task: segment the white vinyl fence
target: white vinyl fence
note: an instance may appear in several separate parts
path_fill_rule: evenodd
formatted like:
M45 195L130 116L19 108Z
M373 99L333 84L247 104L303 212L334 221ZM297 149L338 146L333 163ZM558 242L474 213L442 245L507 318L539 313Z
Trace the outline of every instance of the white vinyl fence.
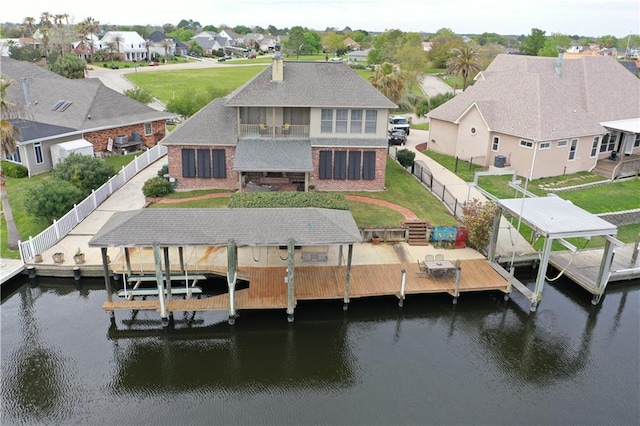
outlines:
M19 241L18 245L22 261L26 262L32 260L36 254L42 253L56 244L112 194L142 170L155 161L166 154L167 148L162 145L157 145L135 158L132 162L123 167L121 171L100 187L95 190L71 210L38 235L24 242Z

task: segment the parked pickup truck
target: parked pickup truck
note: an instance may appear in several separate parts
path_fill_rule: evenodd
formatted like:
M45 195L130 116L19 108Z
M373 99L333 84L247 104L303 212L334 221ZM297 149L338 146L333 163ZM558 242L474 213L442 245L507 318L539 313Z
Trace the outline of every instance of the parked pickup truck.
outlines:
M389 120L388 132L390 133L397 130L403 130L408 136L410 133L410 123L408 119L404 116L398 115L390 115Z

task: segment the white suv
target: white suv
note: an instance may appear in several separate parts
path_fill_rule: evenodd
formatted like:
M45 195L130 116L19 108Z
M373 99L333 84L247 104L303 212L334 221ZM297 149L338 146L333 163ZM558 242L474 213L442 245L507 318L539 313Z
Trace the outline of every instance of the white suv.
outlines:
M390 133L396 130L404 130L407 136L410 132L410 123L408 119L404 116L398 115L391 115L389 118L389 124L388 129L389 133Z

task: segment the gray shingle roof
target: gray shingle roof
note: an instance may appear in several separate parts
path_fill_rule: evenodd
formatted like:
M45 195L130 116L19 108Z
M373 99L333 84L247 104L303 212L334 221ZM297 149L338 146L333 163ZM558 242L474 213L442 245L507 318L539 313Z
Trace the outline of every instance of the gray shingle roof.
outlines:
M211 102L178 127L162 140L161 144L168 145L236 145L237 141L237 115L234 108L226 108L223 104L224 98L219 98Z
M274 171L305 172L313 170L311 143L307 140L262 140L240 140L237 145L233 169L239 171Z
M356 148L360 147L365 148L386 148L388 145L388 140L385 138L375 138L373 137L364 139L360 138L352 138L346 137L342 138L334 137L326 137L322 138L318 137L310 138L312 147L343 147L347 146L351 148Z
M509 134L535 140L555 140L561 138L598 134L607 132L598 122L640 117L640 81L611 58L601 57L588 57L563 61L561 75L555 72L556 59L515 55L499 55L482 74L482 78L464 92L429 113L428 117L455 122L470 108L477 106L491 131Z
M115 213L88 243L90 247L150 246L157 244L161 246L224 246L232 238L238 246L267 246L286 245L289 239L293 239L296 245L324 245L360 243L362 239L354 219L349 211L314 208L284 209L270 208L240 209L146 209Z
M14 81L8 91L7 99L23 108L26 116L29 120L81 131L97 130L175 117L175 114L157 111L126 96L109 89L96 79L68 79L31 63L2 57L2 73ZM60 100L72 102L70 106L62 112L51 109ZM27 106L23 84L23 78L25 78L30 105Z
M337 62L290 62L284 61L284 72L283 81L277 82L272 82L272 68L269 67L227 97L226 106L300 107L393 108L397 106L345 64Z

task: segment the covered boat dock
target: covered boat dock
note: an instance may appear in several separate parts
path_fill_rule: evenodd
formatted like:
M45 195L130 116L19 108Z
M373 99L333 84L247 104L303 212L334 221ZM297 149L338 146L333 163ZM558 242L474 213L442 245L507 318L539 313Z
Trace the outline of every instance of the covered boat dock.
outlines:
M531 311L535 311L541 299L548 266L550 262L551 248L554 241L558 242L569 249L574 255L580 251L577 247L565 239L575 237L587 239L597 236L605 238L605 246L598 264L597 274L593 279L593 283L579 282L579 284L590 291L593 295L592 304L599 303L605 291L611 272L611 267L615 246L624 246L624 244L615 238L617 234L617 227L610 223L565 200L554 195L545 197L528 197L497 200L498 211L494 223L494 229L489 248L489 259L494 259L497 237L497 224L503 212L517 219L532 229L536 236L544 238L544 244L540 256L540 262L534 291L516 286L531 302ZM578 276L570 271L571 265L567 264L564 269L570 272L566 274L576 280Z

